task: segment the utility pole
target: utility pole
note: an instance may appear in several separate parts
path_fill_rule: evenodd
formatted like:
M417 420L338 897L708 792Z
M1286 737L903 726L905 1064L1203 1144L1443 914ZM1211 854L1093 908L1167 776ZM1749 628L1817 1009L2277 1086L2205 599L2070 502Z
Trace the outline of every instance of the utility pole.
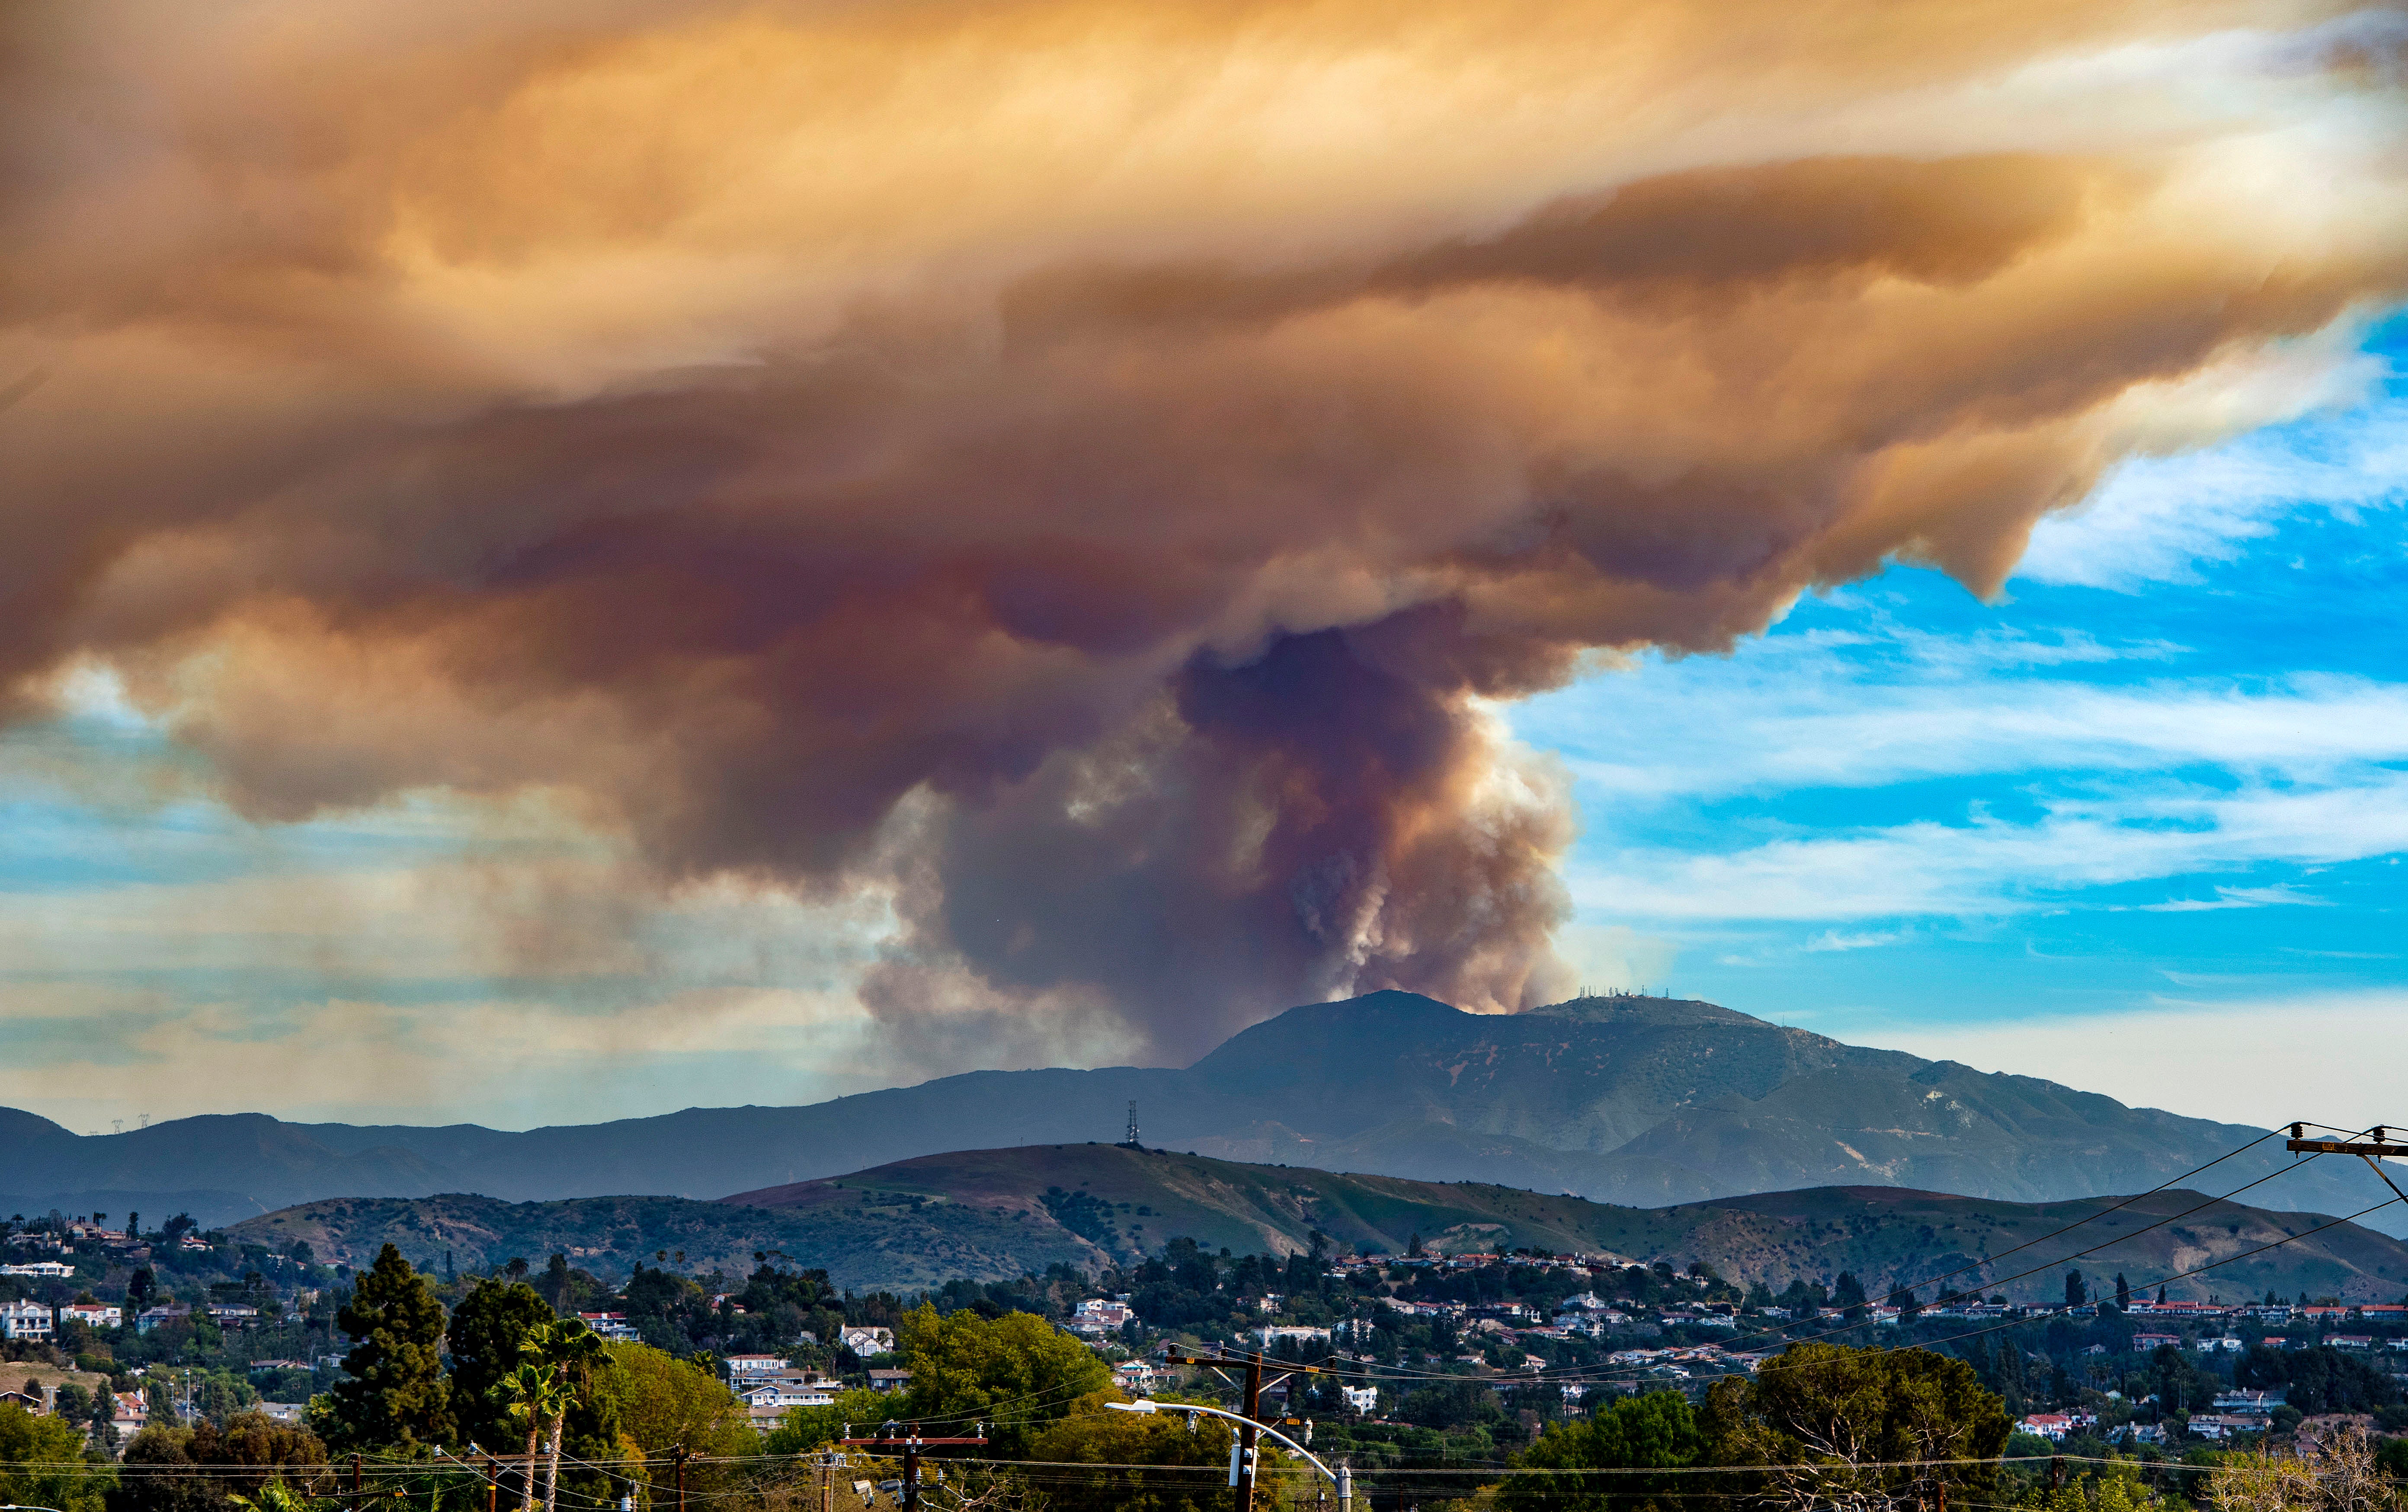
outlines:
M1165 1355L1166 1362L1216 1368L1220 1366L1242 1366L1246 1373L1242 1389L1242 1420L1233 1446L1230 1486L1239 1490L1237 1512L1252 1512L1258 1470L1259 1430L1257 1423L1265 1361L1259 1353L1234 1355L1225 1352L1209 1357L1173 1353ZM1286 1374L1320 1374L1318 1367L1281 1364L1274 1366Z
M681 1442L674 1446L672 1450L675 1480L676 1512L685 1512L683 1469L687 1455L687 1450Z
M2391 1141L2387 1126L2374 1126L2366 1137L2354 1136L2344 1140L2312 1140L2304 1137L2304 1124L2293 1122L2286 1148L2294 1153L2330 1153L2360 1156L2377 1175L2403 1201L2408 1201L2408 1194L2393 1182L2379 1161L2382 1157L2408 1157L2408 1145Z
M898 1425L891 1421L882 1426L879 1437L846 1437L839 1442L847 1446L882 1447L890 1451L900 1447L904 1459L903 1512L919 1512L919 1452L925 1447L986 1446L985 1424L977 1425L981 1432L975 1436L924 1437L916 1422L898 1438L895 1431Z

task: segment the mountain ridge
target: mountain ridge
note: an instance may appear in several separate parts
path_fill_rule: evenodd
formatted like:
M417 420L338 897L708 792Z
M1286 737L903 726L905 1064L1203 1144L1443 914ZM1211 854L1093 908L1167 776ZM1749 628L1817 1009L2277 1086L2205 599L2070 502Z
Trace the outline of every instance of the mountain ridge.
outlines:
M221 1189L269 1209L324 1197L417 1196L450 1190L529 1202L632 1190L709 1199L945 1151L1118 1137L1129 1100L1138 1101L1148 1140L1209 1156L1569 1191L1620 1203L1674 1203L1773 1189L1878 1183L2028 1202L2154 1187L2265 1136L2265 1130L2139 1108L2056 1083L1856 1045L1689 999L1586 998L1511 1015L1474 1015L1417 994L1385 991L1293 1009L1241 1031L1187 1068L986 1070L788 1108L757 1104L509 1132L475 1126L285 1124L257 1113L182 1119L110 1136L50 1132L26 1140L10 1184L27 1191ZM2383 1194L2369 1173L2330 1162L2305 1167L2269 1191L2300 1206L2352 1212ZM2235 1184L2279 1169L2282 1154L2261 1148L2227 1161Z

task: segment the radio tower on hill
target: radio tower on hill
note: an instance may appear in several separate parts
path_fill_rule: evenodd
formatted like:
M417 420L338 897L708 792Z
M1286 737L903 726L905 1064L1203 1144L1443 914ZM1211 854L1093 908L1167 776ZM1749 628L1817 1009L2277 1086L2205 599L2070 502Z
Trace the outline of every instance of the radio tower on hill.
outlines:
M1133 1098L1128 1103L1127 1128L1124 1145L1131 1148L1142 1148L1140 1140L1140 1129L1137 1113L1138 1103Z

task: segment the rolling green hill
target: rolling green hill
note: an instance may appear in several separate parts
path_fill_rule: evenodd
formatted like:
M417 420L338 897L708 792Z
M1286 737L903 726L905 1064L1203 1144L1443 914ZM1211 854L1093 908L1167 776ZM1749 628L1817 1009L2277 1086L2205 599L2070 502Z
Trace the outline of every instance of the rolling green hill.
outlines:
M663 1197L619 1197L516 1203L472 1196L317 1202L242 1222L236 1235L280 1247L306 1238L322 1259L363 1265L389 1240L420 1266L478 1268L560 1252L598 1275L624 1275L635 1261L682 1251L685 1271L749 1271L756 1250L821 1268L853 1289L925 1287L955 1276L1002 1279L1064 1261L1085 1268L1132 1260L1179 1236L1236 1252L1303 1250L1318 1230L1339 1249L1400 1254L1416 1232L1430 1248L1451 1252L1524 1247L1712 1264L1729 1279L1784 1285L1794 1276L1827 1280L1845 1269L1876 1285L1914 1281L2020 1246L2113 1203L2106 1198L2051 1203L2005 1202L1888 1188L1827 1188L1659 1208L1623 1207L1490 1184L1422 1182L1098 1145L1062 1144L921 1157L825 1180L781 1185L711 1202ZM2305 1232L2324 1220L2170 1190L1980 1272L1985 1287L2030 1265L2043 1270L2004 1289L2020 1301L2060 1297L2062 1263L2074 1250L2099 1246L2072 1262L2097 1277L2122 1272L2138 1287ZM2408 1290L2408 1244L2345 1224L2172 1287L2174 1297L2315 1294L2392 1302Z

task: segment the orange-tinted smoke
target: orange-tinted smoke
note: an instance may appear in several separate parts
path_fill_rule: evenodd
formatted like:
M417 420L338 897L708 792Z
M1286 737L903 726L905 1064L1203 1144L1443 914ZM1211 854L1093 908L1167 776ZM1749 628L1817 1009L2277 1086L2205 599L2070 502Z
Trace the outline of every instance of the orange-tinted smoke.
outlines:
M1995 588L2041 512L2075 502L2116 457L2247 424L2223 380L2399 296L2398 28L2387 17L2290 5L827 5L243 7L37 7L13 15L0 86L0 375L50 374L0 419L9 552L0 565L0 670L28 701L67 658L113 660L255 815L291 819L419 787L565 790L668 879L734 872L808 891L890 893L897 928L863 993L928 1056L1187 1053L1286 1002L1390 985L1509 1010L1566 987L1547 942L1568 907L1553 871L1572 832L1561 781L1500 741L1484 706L1562 683L1598 648L1716 650L1761 627L1799 592L1912 556Z

